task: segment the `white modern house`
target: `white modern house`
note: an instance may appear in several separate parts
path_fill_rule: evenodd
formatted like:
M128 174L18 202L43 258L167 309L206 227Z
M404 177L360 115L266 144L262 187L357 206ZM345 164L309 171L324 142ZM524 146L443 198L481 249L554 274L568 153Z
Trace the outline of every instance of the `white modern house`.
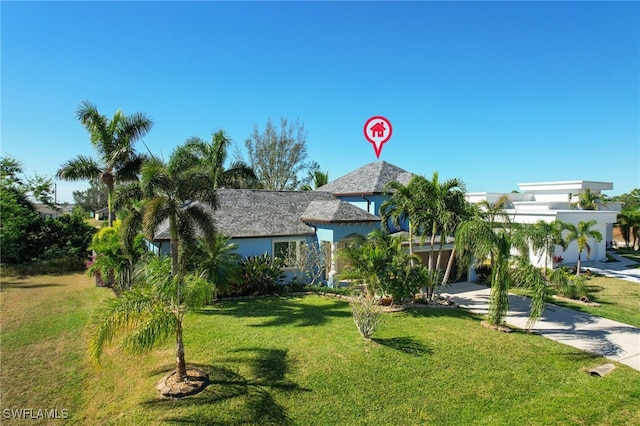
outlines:
M622 203L609 203L598 210L582 210L572 206L587 189L598 196L604 191L613 189L613 183L581 180L565 181L526 183L518 184L520 193L468 193L467 198L472 203L476 203L482 200L492 203L496 202L501 196L506 195L510 198L511 202L507 211L511 216L512 221L518 223L535 223L541 220L548 222L556 220L577 225L581 221L595 220L597 224L590 229L599 231L603 237L602 241L598 242L594 239L588 241L591 251L590 260L603 260L606 256L607 244L613 241L613 226L622 207ZM576 263L578 259L577 243L573 242L564 252L559 246L549 256L562 256L565 263ZM544 256L532 256L532 262L536 265L542 267L545 262ZM587 260L583 251L583 261Z

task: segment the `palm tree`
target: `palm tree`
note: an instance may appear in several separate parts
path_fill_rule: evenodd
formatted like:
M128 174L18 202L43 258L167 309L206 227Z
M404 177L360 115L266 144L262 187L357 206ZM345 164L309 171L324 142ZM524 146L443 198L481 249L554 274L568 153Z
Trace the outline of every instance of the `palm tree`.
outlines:
M214 188L255 188L259 187L259 182L254 170L243 161L233 161L228 169L224 169L224 164L227 158L227 151L231 142L224 130L220 130L212 135L211 143L206 142L200 138L194 137L187 139L185 146L182 160L185 168L198 167L204 171L208 171L213 176L214 184Z
M196 228L200 229L204 235L214 235L214 228L212 215L205 205L213 208L217 208L217 200L212 173L197 167L184 169L185 157L189 155L189 149L184 144L173 151L167 163L155 158L145 163L142 169L141 185L145 200L143 220L143 228L148 238L153 238L161 224L167 220L170 239L171 260L170 264L171 286L173 304L172 309L177 319L175 331L176 335L177 376L182 381L186 376L186 367L182 334L182 317L183 285L187 286L185 267L187 250L195 244ZM211 287L208 283L207 300L210 300Z
M108 225L112 227L112 212L111 199L114 188L117 182L135 180L145 157L136 153L133 147L134 143L146 135L151 129L153 122L141 112L128 116L118 109L111 119L99 113L95 105L87 101L83 101L77 111L76 117L87 130L90 136L91 142L97 153L97 159L81 155L64 163L57 172L57 178L71 181L96 179L108 189Z
M637 243L637 239L640 231L640 210L635 210L623 208L622 212L617 215L617 225L619 226L621 234L625 241L625 247L635 249Z
M470 220L461 224L458 228L455 237L455 245L460 258L470 255L477 259L490 259L491 271L491 291L489 309L489 322L494 325L500 325L508 310L508 290L511 284L511 278L508 272L511 253L511 241L505 224L492 223L486 220L486 214L480 214L475 216Z
M403 224L407 222L408 228L408 242L410 255L414 254L413 248L414 230L415 225L419 220L417 212L418 208L417 202L418 194L417 190L419 186L417 184L418 180L423 179L421 176L414 176L407 185L394 181L390 182L386 185L385 191L392 196L382 203L380 208L382 229L388 234L391 230L389 225L392 224L395 229L401 229Z
M594 220L588 221L580 221L577 226L573 224L565 223L565 229L569 231L565 238L567 245L576 240L578 251L578 258L576 275L580 277L581 271L581 254L586 249L588 258L590 257L591 247L588 243L588 239L594 239L599 242L602 241L602 235L599 231L590 229L598 223Z
M234 243L230 243L230 237L219 233L199 238L196 251L194 254L192 262L193 269L202 271L203 275L213 286L215 296L221 292L225 293L229 291L232 284L242 281L241 267L240 266L241 256L236 252L238 245Z
M377 229L368 234L366 238L361 236L354 237L348 246L338 251L338 256L346 261L346 266L341 274L341 277L355 279L366 284L367 294L371 296L376 294L392 296L394 300L413 296L425 279L425 269L420 266L413 266L412 262L418 260L403 249L401 240L393 237L381 229Z
M217 208L217 199L213 176L210 171L204 171L198 167L184 169L184 156L189 154L189 148L183 145L174 150L167 164L160 160L155 158L146 162L142 169L141 185L145 199L145 204L143 222L143 228L147 237L153 239L157 230L164 221L168 219L168 228L170 240L172 275L178 275L180 265L185 265L181 260L186 249L195 242L197 226L204 235L214 234L213 220L211 214L205 205L213 208Z
M529 226L529 238L531 243L531 247L534 252L539 252L541 256L545 256L545 276L548 269L549 262L555 251L555 247L559 245L566 251L566 242L562 237L562 231L564 228L565 224L559 220L555 220L552 222L546 222L541 220Z
M121 220L119 229L120 243L121 249L129 263L128 269L129 287L131 287L135 265L140 259L141 255L139 247L144 238L142 231L142 226L144 210L144 203L142 189L139 182L130 182L119 186L114 193L113 206L115 210L120 212Z
M530 312L529 327L540 316L544 307L544 300L545 294L544 283L537 268L532 267L529 256L529 236L524 228L511 222L505 208L509 202L508 197L502 196L494 203L484 202L476 209L477 214L459 226L455 236L455 244L459 258L464 259L468 263L469 256L482 260L489 258L491 267L491 290L489 306L489 323L496 326L501 324L509 308L508 290L514 284L526 284L534 289L532 308ZM511 268L513 264L518 265L513 274ZM517 249L518 254L512 254L513 249Z
M171 274L171 263L169 259L154 257L143 269L134 287L117 298L109 299L93 317L91 338L89 348L90 355L93 361L98 363L104 347L117 337L124 334L123 347L134 352L146 352L174 333L176 340L176 373L180 382L187 378L182 337L184 316L188 312L202 307L210 300L211 286L202 275L188 274L181 276Z
M300 187L301 190L313 190L318 188L329 183L329 176L328 172L323 172L316 169L308 172L308 177L309 181L313 183L313 187L308 182Z
M588 188L586 188L584 193L578 194L578 200L570 204L572 208L578 208L582 210L599 210L601 206L606 206L607 204L605 196L593 192Z

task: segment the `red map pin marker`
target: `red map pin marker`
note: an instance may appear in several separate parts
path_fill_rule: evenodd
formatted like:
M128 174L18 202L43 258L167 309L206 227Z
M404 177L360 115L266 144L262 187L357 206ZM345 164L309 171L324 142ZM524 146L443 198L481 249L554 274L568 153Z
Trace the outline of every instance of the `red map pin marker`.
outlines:
M392 126L389 120L382 116L375 116L370 118L365 122L364 131L365 138L372 144L377 158L379 158L383 145L389 140L392 134Z

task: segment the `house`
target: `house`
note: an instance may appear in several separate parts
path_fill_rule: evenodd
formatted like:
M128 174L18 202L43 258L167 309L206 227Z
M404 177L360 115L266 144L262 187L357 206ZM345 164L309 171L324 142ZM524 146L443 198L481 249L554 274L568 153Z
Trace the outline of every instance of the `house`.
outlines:
M380 227L380 207L389 197L385 190L388 183L394 180L406 186L414 175L385 161L377 161L365 165L313 191L278 191L243 189L218 189L218 209L210 210L217 230L231 238L231 242L238 245L237 252L242 256L255 256L267 253L273 256L286 250L297 253L302 244L317 244L325 255L325 277L329 279L341 271L342 267L336 255L338 249L345 247L354 235L365 235ZM594 219L598 222L596 229L609 236L609 226L615 222L619 205L611 206L610 210L586 211L571 209L570 204L586 187L599 194L601 190L612 189L612 184L599 182L575 181L571 182L552 182L532 184L520 184L522 194L508 194L513 198L509 211L517 222L534 223L540 219L550 221L557 219L576 224L580 221ZM162 254L169 254L169 237L168 220L159 227L151 246L152 251ZM426 262L429 255L438 248L416 239L413 251ZM471 203L484 199L490 202L497 200L503 194L493 193L470 193L467 198ZM443 248L440 267L445 268L453 248L453 241L450 237ZM593 248L592 258L599 259L605 256L605 243L590 242ZM577 261L577 251L574 245L561 255L570 262ZM395 232L398 236L406 238L406 225Z
M393 180L408 184L412 174L386 162L374 162L366 165L314 191L279 191L240 189L218 189L218 209L210 210L217 231L231 237L231 242L238 245L238 252L242 257L280 253L285 247L294 248L299 244L317 243L325 254L326 274L327 278L336 274L340 267L336 254L337 249L344 246L353 235L365 235L380 227L380 219L377 214L381 204L386 198L383 187ZM152 243L152 250L161 254L169 254L169 223L165 221L158 230Z
M368 130L372 131L371 132L371 137L373 138L380 137L384 137L384 133L386 130L382 122L378 122Z
M507 194L486 192L478 193L468 193L467 198L472 204L484 200L494 204L502 195L507 195L511 200L507 210L514 222L532 224L542 220L546 222L557 220L576 225L582 221L596 220L596 225L590 229L600 231L604 239L598 243L594 238L588 241L591 251L590 260L601 260L606 258L606 252L607 242L613 241L613 225L617 219L617 215L621 210L622 203L610 203L605 206L601 206L599 210L581 210L572 206L587 189L598 196L603 191L613 189L613 183L579 180L573 181L564 181L525 183L518 184L520 192ZM566 263L577 263L578 259L577 243L573 242L564 252L558 245L553 253L532 254L531 260L533 264L540 267L544 266L548 257L559 256L563 257Z
M95 220L107 220L109 215L109 211L108 207L104 207L94 212L94 216ZM113 211L111 214L112 221L116 219L116 215Z
M58 208L54 208L46 204L39 203L35 203L34 206L36 210L42 218L50 218L54 219L58 217L64 213Z

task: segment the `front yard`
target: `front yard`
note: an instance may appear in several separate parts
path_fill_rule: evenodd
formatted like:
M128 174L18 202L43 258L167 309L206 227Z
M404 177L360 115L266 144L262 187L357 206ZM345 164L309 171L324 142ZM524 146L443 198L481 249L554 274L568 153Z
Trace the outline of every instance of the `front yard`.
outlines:
M567 425L640 425L640 372L622 365L604 378L591 377L586 370L608 361L535 335L519 332L504 334L482 328L478 317L458 309L422 309L388 314L372 342L363 342L353 322L348 304L342 300L318 296L255 299L220 303L187 318L185 326L186 361L209 371L211 384L199 395L180 400L159 400L153 385L173 366L174 354L172 341L146 355L131 355L114 348L104 354L102 370L96 370L87 362L85 324L90 312L104 299L113 296L108 289L96 288L88 277L80 274L63 276L42 276L21 280L3 278L1 295L2 329L1 375L3 424L23 424L5 417L13 409L66 409L71 424L158 424L162 423L314 425L354 424Z

